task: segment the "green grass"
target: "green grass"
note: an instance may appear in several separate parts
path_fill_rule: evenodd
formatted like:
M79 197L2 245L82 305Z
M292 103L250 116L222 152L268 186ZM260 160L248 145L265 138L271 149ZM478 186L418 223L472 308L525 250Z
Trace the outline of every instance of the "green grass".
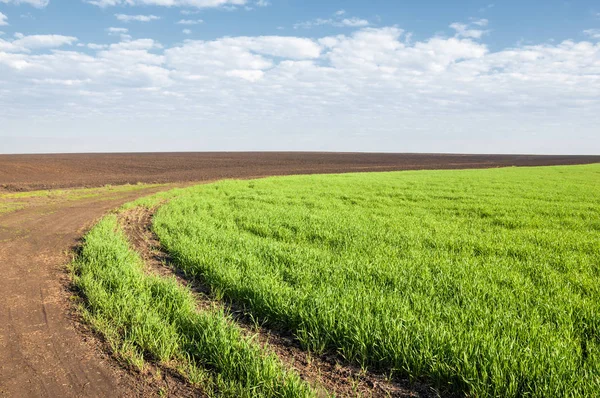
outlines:
M43 190L23 192L0 193L0 214L8 213L26 208L35 205L52 203L62 201L73 201L92 198L100 198L109 193L113 194L124 193L161 186L161 184L140 184L132 185L129 184L125 185L114 186L108 185L103 187L47 190Z
M600 389L600 165L455 171L431 171L272 178L252 181L227 181L180 191L179 196L160 208L154 219L154 229L162 242L188 276L199 278L212 287L214 295L246 306L253 316L271 326L293 332L307 350L336 352L351 362L403 376L427 380L443 390L474 396L518 397L595 396Z
M18 192L0 193L0 199L19 199L42 198L57 198L76 199L94 197L100 196L109 192L129 192L154 187L158 187L164 184L148 184L138 183L140 184L111 185L107 185L102 187L88 188L58 189Z
M0 214L13 212L14 211L19 210L27 206L25 205L27 204L20 202L0 202Z
M116 216L112 215L105 218L91 230L87 236L81 253L74 262L74 283L80 290L85 300L83 311L85 317L108 341L116 355L142 369L146 357L178 370L191 381L201 385L209 395L279 397L297 397L312 396L309 388L293 373L287 371L273 354L269 354L249 338L244 337L240 330L221 309L198 311L193 296L188 290L178 285L175 279L164 279L144 272L144 265L138 254L131 250L123 234L118 228Z

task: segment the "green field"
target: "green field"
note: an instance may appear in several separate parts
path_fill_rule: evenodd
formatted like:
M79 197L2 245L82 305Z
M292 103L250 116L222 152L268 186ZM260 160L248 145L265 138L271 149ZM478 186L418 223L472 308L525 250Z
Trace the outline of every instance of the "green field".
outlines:
M96 330L104 335L116 357L142 370L148 357L183 375L191 382L200 386L205 393L236 397L257 396L298 397L311 395L309 388L293 373L286 371L275 356L264 351L250 338L243 336L240 330L220 308L197 312L194 296L190 292L178 285L174 279L166 279L148 274L138 254L131 250L123 234L118 227L116 216L112 215L103 219L86 237L82 251L73 264L74 284L86 298L82 311L84 317Z
M583 166L455 171L429 171L270 178L250 181L227 181L181 190L138 203L149 206L167 198L171 200L157 210L153 227L162 244L189 278L196 278L211 287L214 297L244 306L256 319L272 328L293 332L308 351L336 353L349 362L402 377L423 380L443 391L476 396L594 396L600 389L600 165Z

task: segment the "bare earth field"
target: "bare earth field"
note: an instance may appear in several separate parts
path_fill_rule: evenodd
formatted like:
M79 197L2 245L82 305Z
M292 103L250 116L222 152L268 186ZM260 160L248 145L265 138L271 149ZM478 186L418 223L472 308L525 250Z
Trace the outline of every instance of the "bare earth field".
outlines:
M437 155L400 154L254 153L182 153L176 154L22 155L0 155L0 205L11 200L5 195L10 192L69 187L87 187L131 183L171 183L160 187L133 187L129 189L107 189L95 195L19 197L18 208L0 213L0 397L152 396L159 391L150 381L144 381L113 363L75 319L65 264L69 263L71 252L87 229L106 212L122 204L148 194L173 187L172 183L211 181L224 178L246 178L273 175L367 171L384 171L418 169L448 169L514 166L566 165L600 162L600 156Z
M519 155L456 155L434 154L295 153L209 153L97 154L37 155L0 155L0 189L15 191L72 187L86 187L143 182L154 183L205 181L227 178L244 178L277 175L401 170L486 168L510 166L535 166L580 164L600 162L600 156L541 156Z

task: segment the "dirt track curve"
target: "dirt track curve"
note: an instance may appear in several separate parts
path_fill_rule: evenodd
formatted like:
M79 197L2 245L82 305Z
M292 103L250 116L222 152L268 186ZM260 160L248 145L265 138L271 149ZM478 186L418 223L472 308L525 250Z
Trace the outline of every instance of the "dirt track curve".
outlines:
M93 223L106 212L124 203L166 187L157 187L133 192L110 192L102 197L67 200L37 201L27 208L0 215L0 397L90 397L147 396L154 392L134 375L120 368L78 329L73 317L65 267L78 240ZM77 174L76 164L86 164L84 155L69 157L37 157L12 157L0 156L0 184L15 184L7 188L30 189L43 186L91 186L113 182L162 181L205 180L227 177L244 177L277 174L407 169L422 168L460 168L516 165L565 164L600 162L600 157L574 158L509 157L493 159L482 157L433 157L425 154L420 162L412 163L398 155L345 155L319 155L300 157L296 155L260 155L245 165L242 160L250 155L242 154L230 168L193 171L205 162L218 165L215 158L199 160L197 164L163 173L158 165L151 166L146 155L141 156L137 167L133 157L89 157L90 169ZM129 162L125 167L118 160ZM132 176L126 176L128 168Z
M70 294L67 289L65 265L71 258L70 250L75 246L86 228L104 213L121 204L157 190L157 188L125 194L121 193L98 198L38 205L0 217L0 397L101 397L133 395L145 395L143 388L134 377L119 369L77 330L71 316Z

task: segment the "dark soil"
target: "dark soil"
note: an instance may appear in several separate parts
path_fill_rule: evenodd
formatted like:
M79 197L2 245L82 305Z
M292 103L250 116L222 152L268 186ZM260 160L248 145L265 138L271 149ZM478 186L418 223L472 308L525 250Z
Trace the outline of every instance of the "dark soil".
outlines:
M54 155L0 155L0 189L13 191L73 187L86 187L143 182L154 183L205 181L228 178L244 178L277 175L401 170L485 168L517 166L568 165L600 162L600 156L542 156L520 155L460 155L438 154L379 154L357 153L269 153L151 153L129 154L76 154Z

